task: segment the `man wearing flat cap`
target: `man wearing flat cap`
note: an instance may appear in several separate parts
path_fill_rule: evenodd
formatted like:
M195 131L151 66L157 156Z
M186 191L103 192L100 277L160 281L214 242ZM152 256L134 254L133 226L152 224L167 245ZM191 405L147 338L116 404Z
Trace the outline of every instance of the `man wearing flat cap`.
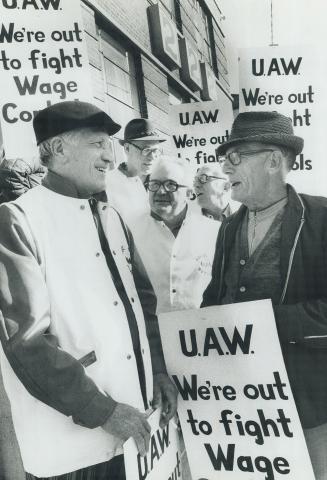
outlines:
M122 163L117 169L110 172L107 185L109 201L112 206L116 208L128 225L132 226L136 217L144 213L149 213L149 206L148 197L146 189L146 183L154 165L161 155L162 151L160 144L166 140L162 135L158 133L153 124L150 120L142 118L136 118L127 123L124 132L124 138L119 142L124 148L126 159L126 163Z
M219 233L212 273L212 280L204 294L202 306L225 304L271 298L285 363L317 479L327 478L327 295L327 199L297 193L292 186L286 183L286 178L303 146L303 140L294 135L291 120L276 112L246 112L238 115L234 122L229 140L217 148L224 172L230 181L232 198L243 204L238 211L224 221Z
M145 411L162 402L162 423L167 422L176 411L176 393L166 373L155 312L156 301L151 285L139 260L130 234L117 212L108 206L105 193L107 172L114 164L110 138L121 128L107 114L91 104L82 102L63 102L39 111L33 123L42 163L49 169L42 185L30 190L15 201L0 206L0 305L3 315L0 332L3 349L2 367L5 384L11 402L14 425L28 479L41 478L116 480L125 478L121 444L131 435L135 440L140 454L144 455L149 446L150 430Z

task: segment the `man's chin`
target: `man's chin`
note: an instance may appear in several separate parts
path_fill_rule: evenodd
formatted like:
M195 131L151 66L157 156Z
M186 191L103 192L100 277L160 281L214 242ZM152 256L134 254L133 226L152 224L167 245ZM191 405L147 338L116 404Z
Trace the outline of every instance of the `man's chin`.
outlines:
M160 216L162 216L169 213L171 208L172 207L168 204L163 204L161 205L156 205L154 209L152 209L153 212Z

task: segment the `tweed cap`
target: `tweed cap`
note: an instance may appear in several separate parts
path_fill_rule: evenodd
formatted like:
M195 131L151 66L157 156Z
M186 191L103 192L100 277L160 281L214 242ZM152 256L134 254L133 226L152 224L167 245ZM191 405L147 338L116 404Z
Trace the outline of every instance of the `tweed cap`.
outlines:
M125 128L124 133L124 139L119 141L122 146L123 144L133 140L136 141L141 140L139 141L163 142L167 140L163 136L159 135L151 121L147 119L141 118L136 118L128 122Z
M66 101L54 104L38 112L33 121L33 126L36 138L37 145L48 139L65 132L87 127L99 127L104 129L109 135L113 135L120 130L121 126L112 120L109 115L91 103L76 101Z
M234 120L230 136L227 142L220 145L216 150L216 155L224 155L227 149L233 146L247 142L254 142L272 144L287 147L292 150L297 155L302 151L304 142L302 138L294 135L294 133L291 119L275 111L254 111L241 113Z

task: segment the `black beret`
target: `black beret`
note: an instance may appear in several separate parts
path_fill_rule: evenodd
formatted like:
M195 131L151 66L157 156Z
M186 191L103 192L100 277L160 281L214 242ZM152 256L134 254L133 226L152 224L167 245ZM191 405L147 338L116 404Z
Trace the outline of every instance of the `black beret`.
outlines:
M104 129L109 135L113 135L120 130L121 126L113 121L109 115L91 103L76 101L65 101L50 106L38 112L34 118L33 122L33 126L36 138L37 145L48 139L65 132L86 127L99 127Z

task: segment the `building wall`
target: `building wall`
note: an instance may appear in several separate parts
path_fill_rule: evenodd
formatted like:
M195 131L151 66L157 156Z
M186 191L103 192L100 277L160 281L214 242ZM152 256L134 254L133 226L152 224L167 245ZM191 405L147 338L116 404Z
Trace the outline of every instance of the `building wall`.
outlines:
M224 35L220 26L219 16L221 12L216 6L215 16L212 15L212 1L209 9L204 0L130 0L126 2L118 2L114 0L81 0L90 63L92 71L93 90L95 102L124 126L130 119L141 116L150 118L162 133L168 134L168 111L170 103L200 101L203 95L200 90L193 89L183 81L180 67L166 65L154 52L149 12L149 7L158 4L165 15L170 18L176 27L179 38L185 38L195 50L200 61L206 62L216 77L217 87L229 94L229 87ZM116 141L115 150L118 161L123 160L123 155L120 147ZM131 92L127 92L129 86Z

